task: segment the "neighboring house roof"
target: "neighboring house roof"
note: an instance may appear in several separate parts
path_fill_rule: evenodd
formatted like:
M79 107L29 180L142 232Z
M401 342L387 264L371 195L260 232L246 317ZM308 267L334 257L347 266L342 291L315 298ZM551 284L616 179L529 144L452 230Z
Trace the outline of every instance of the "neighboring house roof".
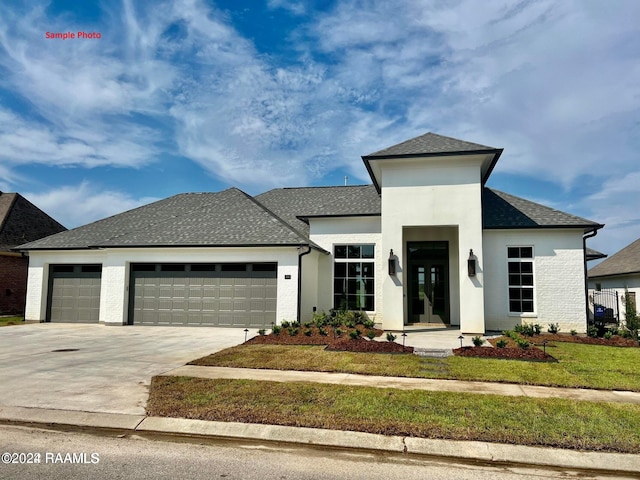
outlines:
M586 248L586 257L587 261L595 260L597 259L606 258L608 255L598 251L590 248Z
M321 247L308 240L307 235L297 230L251 197L237 188L232 188L216 193L193 193L181 194L147 205L59 234L21 246L20 250L51 249L75 249L109 247L222 246L277 246L310 245L319 250L324 251Z
M604 225L524 199L496 190L485 188L483 192L483 228L488 229L523 228L583 228L585 232L604 227Z
M640 273L640 238L621 250L588 271L588 277L591 278L618 275Z
M16 246L60 232L65 231L66 228L26 199L21 195L17 193L8 193L0 192L0 251L7 251Z
M472 152L484 152L498 150L493 147L482 145L429 132L422 135L370 154L365 157L382 157L407 156L414 156L424 154L433 154L454 153L463 152L467 153Z
M212 246L310 245L319 250L325 251L309 239L308 217L381 216L381 199L373 184L354 186L283 188L271 190L254 198L235 188L215 193L199 193L181 194L65 232L21 246L20 250L49 249L76 249L106 247ZM483 192L483 228L496 229L525 228L582 228L587 231L603 227L600 224L511 195L484 187Z

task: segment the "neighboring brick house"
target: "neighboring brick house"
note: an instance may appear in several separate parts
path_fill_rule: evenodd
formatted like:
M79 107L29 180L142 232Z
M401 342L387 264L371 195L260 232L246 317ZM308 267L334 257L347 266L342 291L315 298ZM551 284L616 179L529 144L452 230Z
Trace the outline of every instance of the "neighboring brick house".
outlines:
M28 270L28 258L19 253L11 251L13 247L67 230L62 225L17 193L5 193L0 191L0 314L20 314L24 313Z
M254 197L234 188L215 193L181 194L19 247L30 256L26 321L89 322L106 324L224 326L267 328L283 320L311 320L313 312L338 308L361 310L386 330L401 330L410 325L457 326L464 334L506 329L520 323L559 323L563 331L586 331L586 259L593 255L585 250L585 239L594 235L603 225L484 186L501 155L499 149L429 133L363 157L372 185L326 187L277 188Z

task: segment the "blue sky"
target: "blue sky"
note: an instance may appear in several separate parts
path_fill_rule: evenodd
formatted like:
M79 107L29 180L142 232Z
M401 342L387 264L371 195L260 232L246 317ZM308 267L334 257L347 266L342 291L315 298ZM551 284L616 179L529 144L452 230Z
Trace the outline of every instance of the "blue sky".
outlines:
M611 254L640 236L640 1L590 1L432 0L389 1L186 0L146 2L140 1L70 1L4 2L0 7L0 191L17 191L70 228L183 191L217 191L235 185L254 195L278 186L333 185L370 183L361 156L429 131L506 149L487 185L607 224L589 245ZM99 32L95 39L48 39L45 32Z

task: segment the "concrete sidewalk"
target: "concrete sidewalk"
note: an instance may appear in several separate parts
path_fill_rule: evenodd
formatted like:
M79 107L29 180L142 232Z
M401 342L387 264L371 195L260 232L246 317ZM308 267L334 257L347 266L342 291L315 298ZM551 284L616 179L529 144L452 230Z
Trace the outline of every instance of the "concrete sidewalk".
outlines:
M261 444L274 442L281 445L296 445L306 447L349 449L399 455L414 455L458 461L499 465L530 465L612 474L637 475L640 470L640 456L631 454L574 451L554 448L521 446L470 441L458 441L381 435L357 432L283 426L219 422L174 418L147 417L143 415L100 413L5 406L0 406L0 423L45 428L53 428L84 431L88 430L111 434L168 437L178 439L182 438L209 439L217 441L248 442Z
M563 398L582 401L628 403L640 404L640 392L616 391L549 387L499 383L396 377L374 376L353 374L301 371L287 371L186 365L162 374L164 376L184 376L214 379L244 379L283 382L308 382L413 390L441 391L512 396L522 396L538 398Z

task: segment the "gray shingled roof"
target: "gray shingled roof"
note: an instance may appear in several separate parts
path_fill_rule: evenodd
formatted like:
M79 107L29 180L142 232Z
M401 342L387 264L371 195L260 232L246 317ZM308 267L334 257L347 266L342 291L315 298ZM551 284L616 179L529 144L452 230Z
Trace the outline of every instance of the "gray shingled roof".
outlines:
M305 219L313 217L381 215L381 200L373 184L359 186L283 188L271 190L253 198L235 188L216 193L181 194L65 232L21 246L21 250L40 249L78 249L95 247L190 246L308 245L323 250L308 239L310 229ZM484 187L483 194L483 228L497 229L514 228L582 228L586 231L602 227L597 223L501 192Z
M308 235L310 226L303 220L310 217L325 216L380 215L380 197L373 185L358 185L360 186L318 187L284 188L274 189L257 196L257 200L293 226Z
M601 224L570 214L493 189L485 188L483 192L483 228L488 229L519 228L546 228L569 227L584 228L585 232L597 228L603 228Z
M616 275L640 273L640 238L621 250L588 271L588 277L591 278Z
M587 261L599 259L608 257L607 256L607 254L605 254L594 249L586 247L586 257Z
M465 141L428 132L422 135L365 156L366 157L377 157L404 156L426 154L436 154L461 152L492 151L497 150L496 148Z
M98 247L186 246L310 245L322 249L308 240L305 235L286 223L246 194L234 187L221 192L181 194L53 236L21 246L22 250L41 249L72 249Z
M66 230L65 227L30 202L18 193L8 193L0 192L0 251L6 251L18 245L35 240Z

